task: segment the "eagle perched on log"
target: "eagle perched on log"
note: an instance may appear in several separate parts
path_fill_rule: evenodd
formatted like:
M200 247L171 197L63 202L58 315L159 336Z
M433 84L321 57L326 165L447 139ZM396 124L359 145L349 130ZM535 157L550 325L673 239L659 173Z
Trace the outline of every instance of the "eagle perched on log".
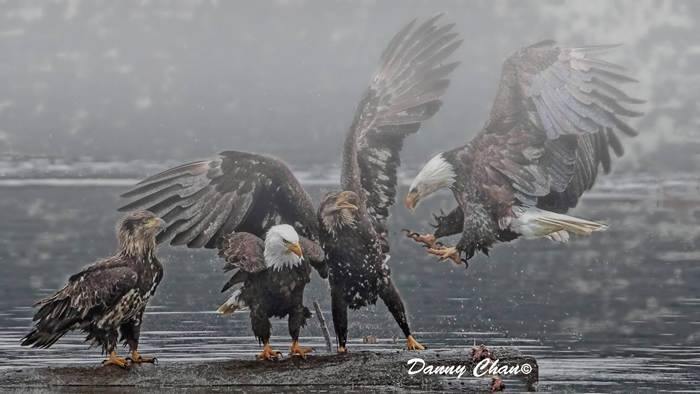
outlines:
M144 310L163 276L163 267L156 257L156 233L165 227L165 221L146 211L138 211L129 214L118 224L117 231L120 250L113 256L95 263L69 278L68 284L53 295L35 304L38 310L33 319L35 328L22 340L22 346L31 346L37 348L48 348L70 331L79 329L87 333L87 341L91 341L91 346L100 346L109 359L104 361L102 365L116 365L125 369L129 363L155 362L154 358L141 357L137 351ZM130 347L131 355L129 359L117 358L115 348L119 338Z
M310 282L311 269L308 260L323 261L323 250L315 243L299 236L292 226L284 224L273 226L267 233L264 240L249 233L235 233L225 236L219 250L219 256L226 260L225 272L239 269L223 288L222 292L239 283L244 283L218 311L226 315L249 306L253 331L257 339L264 344L264 351L256 357L270 360L280 355L269 346L271 331L270 316L282 318L289 315L288 323L292 344L289 356L299 355L304 359L311 348L302 349L298 343L300 328L306 326L306 320L312 316L308 308L303 305L303 295L306 284Z
M318 244L318 225L315 208L310 197L286 165L280 160L268 156L228 150L218 158L200 161L176 167L155 175L139 183L135 189L121 196L139 198L119 210L144 208L164 218L168 223L166 230L158 235L158 242L170 241L171 245L185 245L191 248L219 248L219 255L227 261L225 271L240 268L226 284L222 293L238 283L245 283L218 311L231 313L245 305L250 307L252 328L256 336L264 345L264 351L257 357L269 360L279 355L269 347L269 317L290 315L290 333L293 338L292 353L305 357L306 350L297 347L298 331L308 316L308 309L303 307L303 290L309 279L308 264L316 269L321 277L327 278L328 274L324 255ZM302 264L297 265L293 253L297 259L302 252L307 254ZM285 255L283 259L272 257L275 251ZM273 267L285 268L277 273ZM266 268L268 260L274 269Z
M345 351L347 336L347 308L356 310L375 303L379 297L383 300L407 339L407 350L420 350L425 349L411 335L402 299L390 278L390 271L385 263L389 259L384 222L388 216L388 208L395 202L397 175L404 138L419 131L422 121L428 120L438 112L442 105L440 98L448 88L450 80L445 78L458 66L459 62L442 64L463 42L454 40L458 33L449 33L454 24L438 27L434 24L442 14L437 14L412 31L415 20L402 29L390 42L383 54L378 68L370 85L358 106L354 120L344 142L341 173L342 192L332 192L324 196L319 208L322 247L326 253L330 275L332 314L340 352Z
M360 103L343 147L342 190L324 194L318 210L287 166L279 160L268 156L234 151L222 152L219 157L183 165L153 176L139 183L136 188L122 196L137 199L120 210L146 209L164 218L168 223L167 230L159 236L159 241L170 240L171 245L186 245L192 248L215 248L228 241L230 248L236 248L230 234L246 232L262 240L274 225L290 224L298 235L322 246L324 252L316 262L309 253L310 264L325 278L329 271L333 308L333 318L341 352L345 351L347 332L347 308L359 309L382 298L407 337L409 349L423 349L410 334L403 304L389 277L390 272L384 263L387 259L384 221L388 216L388 209L395 201L397 176L403 139L419 130L420 123L436 114L442 106L440 98L450 84L447 77L459 63L442 64L462 42L454 40L457 34L449 32L455 24L437 27L438 14L413 30L415 20L402 29L390 42L382 56L378 70ZM260 303L271 303L266 299L259 299ZM257 297L271 297L261 293Z
M632 138L639 134L618 117L637 117L643 114L627 108L621 104L640 104L645 101L631 98L614 85L637 81L622 74L624 67L592 58L588 55L611 50L619 45L559 48L554 41L548 40L519 50L508 57L503 66L500 85L487 122L479 134L466 145L438 154L425 164L413 182L405 199L405 206L412 211L419 202L440 189L450 188L459 206L447 215L437 216L436 233L423 235L408 231L408 236L429 246L428 252L459 263L470 259L478 250L486 254L495 243L511 241L519 237L530 238L542 237L561 242L568 241L569 234L588 235L608 226L566 215L568 209L575 207L581 195L592 188L601 166L606 175L611 169L611 150L618 158L625 152L615 130ZM461 233L461 239L455 247L444 247L435 241L439 238Z

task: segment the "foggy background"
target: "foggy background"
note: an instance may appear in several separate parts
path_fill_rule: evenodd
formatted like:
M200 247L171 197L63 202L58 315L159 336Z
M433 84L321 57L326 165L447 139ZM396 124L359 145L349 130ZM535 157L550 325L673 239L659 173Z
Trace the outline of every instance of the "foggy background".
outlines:
M79 333L69 335L49 350L31 350L18 345L31 326L32 304L63 286L70 275L115 251L115 223L123 215L115 210L127 201L117 197L146 175L230 149L272 154L289 162L314 200L337 183L342 141L382 53L392 36L415 17L422 21L441 10L446 12L439 24L456 23L455 29L465 41L450 59L463 61L455 71L441 111L405 142L398 195L403 197L412 173L433 154L468 142L483 126L496 91L503 59L518 48L551 38L566 46L626 43L599 58L626 66L640 83L620 87L632 96L647 100L642 118L627 119L641 134L633 139L621 136L626 152L570 214L610 224L609 230L590 237L573 237L568 244L522 240L495 247L488 258L479 254L467 268L438 260L399 233L404 228L427 233L431 213L456 206L448 191L420 205L412 215L400 203L390 209L391 275L405 302L412 331L420 342L435 349L476 344L513 345L538 359L542 391L697 390L700 347L700 181L700 76L700 1L212 1L0 1L0 370L51 365L99 364L101 354L87 350ZM161 246L158 253L166 272L144 320L141 351L166 362L250 359L261 349L252 336L246 311L225 319L213 311L230 296L218 291L229 277L221 272L222 262L212 251ZM397 351L405 345L390 338L399 331L383 303L350 314L350 350ZM328 286L314 274L305 294L306 305L317 299L331 326ZM286 320L273 319L273 346L282 351L288 347ZM324 347L316 319L302 332L303 344ZM379 344L362 344L363 335L377 335Z
M301 1L287 0L252 2L200 1L58 1L0 1L0 153L6 161L35 157L59 158L65 161L186 161L211 156L229 148L277 155L294 166L338 164L341 142L382 52L393 35L409 21L446 11L441 23L457 23L455 29L465 41L452 58L463 62L451 76L452 85L445 95L443 111L423 126L420 135L408 138L402 157L408 168L416 167L437 152L464 143L479 131L487 117L498 83L503 59L517 49L551 37L564 46L627 43L601 58L627 66L640 83L622 87L633 96L648 100L643 118L629 120L642 134L633 141L625 139L626 159L616 162L617 169L656 172L673 170L690 171L700 168L700 76L700 1Z

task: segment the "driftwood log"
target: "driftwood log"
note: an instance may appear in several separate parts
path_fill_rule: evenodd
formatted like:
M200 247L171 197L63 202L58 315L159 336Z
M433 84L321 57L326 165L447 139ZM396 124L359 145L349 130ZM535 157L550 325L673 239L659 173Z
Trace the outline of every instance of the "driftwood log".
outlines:
M213 389L276 392L327 389L340 392L366 389L384 391L409 390L436 391L455 390L463 392L492 392L495 379L490 376L478 378L472 376L472 371L477 362L484 358L499 359L499 365L513 366L527 364L533 367L528 375L512 376L501 376L508 386L507 391L535 391L538 379L537 361L533 358L523 356L517 349L510 347L491 347L487 353L480 351L475 360L475 349L470 348L429 350L418 352L393 351L387 352L351 352L347 354L319 355L309 355L306 360L296 357L282 359L276 362L257 360L238 360L206 362L139 364L124 370L115 367L91 366L73 366L30 368L18 370L3 370L0 374L0 392L50 392L67 391L80 393L129 392L133 387L150 393L172 393L173 388L186 388L188 392L207 392ZM469 370L462 377L427 375L421 372L410 376L408 360L420 357L427 365L438 366L464 365Z
M323 313L318 302L313 300L313 305L315 309L316 315L318 319L321 330L326 343L326 347L328 352L332 352L332 344L328 328L327 327Z

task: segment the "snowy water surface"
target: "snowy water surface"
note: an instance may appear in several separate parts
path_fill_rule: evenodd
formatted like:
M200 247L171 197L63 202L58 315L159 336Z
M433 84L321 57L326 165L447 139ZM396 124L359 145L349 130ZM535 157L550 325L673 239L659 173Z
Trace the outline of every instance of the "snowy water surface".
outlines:
M402 228L426 232L429 213L454 207L452 197L446 193L423 204L412 215L400 206L395 206L389 224L393 232L391 257L392 276L407 305L412 330L419 341L431 348L451 348L484 344L518 346L524 354L536 356L540 364L541 390L608 391L612 390L693 391L700 383L700 250L700 196L697 179L687 175L664 180L647 174L603 179L572 213L593 220L610 222L610 229L586 239L576 237L566 246L543 241L521 241L496 247L489 258L478 255L467 268L437 261L399 233ZM31 327L32 303L61 287L69 276L91 262L115 251L114 225L120 217L118 195L128 189L131 179L52 179L0 179L0 369L64 364L94 364L103 359L97 350L88 350L80 335L69 335L49 350L30 350L19 346L19 340ZM261 349L251 333L247 313L238 313L227 319L213 312L228 296L218 292L227 278L213 252L167 247L159 249L159 256L165 263L166 274L145 318L140 351L165 363L250 358ZM401 332L382 304L350 314L350 350L390 351L402 348L404 340L391 338ZM330 304L326 286L315 273L311 287L307 287L306 302L319 301L330 324ZM332 188L334 176L318 177L303 173L303 182L317 202L322 191ZM273 346L285 352L289 345L286 321L273 320ZM302 333L302 343L320 349L325 348L316 319ZM378 344L363 344L363 335L378 336Z

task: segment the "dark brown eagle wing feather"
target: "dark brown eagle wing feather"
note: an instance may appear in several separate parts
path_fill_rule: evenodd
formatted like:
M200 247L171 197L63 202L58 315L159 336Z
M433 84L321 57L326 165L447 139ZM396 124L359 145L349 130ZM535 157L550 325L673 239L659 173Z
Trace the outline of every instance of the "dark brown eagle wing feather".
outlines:
M216 248L223 236L230 233L244 231L261 237L274 225L284 223L295 224L295 229L299 234L318 239L318 229L315 208L309 196L287 166L280 160L263 155L234 151L225 151L218 158L195 162L164 171L139 183L136 188L121 196L136 199L119 210L147 209L167 222L167 230L158 235L158 242L169 240L172 245L186 245L191 248Z
M601 164L606 174L611 170L611 149L619 157L623 152L614 130L618 130L632 138L638 133L620 120L619 116L635 117L643 114L623 107L622 103L639 104L644 102L630 97L616 87L615 83L636 82L620 73L624 68L604 61L588 58L587 55L612 49L618 45L558 49L553 41L545 41L515 52L508 57L503 66L500 85L487 124L469 145L471 152L463 157L471 162L472 184L494 198L515 199L525 205L536 205L544 209L563 212L576 205L581 194L592 187ZM501 201L507 205L513 201Z
M225 235L219 249L219 256L227 262L224 268L225 272L240 268L240 269L249 273L259 272L267 268L264 255L264 241L260 238L250 233L236 232L236 233Z
M40 308L58 301L71 301L63 304L67 307L73 308L84 315L96 308L106 310L112 307L127 293L135 288L138 278L136 270L125 261L114 258L99 262L70 277L68 284L52 296L37 303L33 306ZM61 315L69 311L64 308L50 308L49 312L52 318L66 318ZM35 321L46 318L40 311L34 317Z
M453 41L458 34L450 32L454 24L438 27L434 24L442 14L437 14L412 31L415 20L410 23L392 39L383 54L377 72L359 104L352 125L345 142L341 180L343 189L353 191L359 195L362 207L372 218L376 230L381 234L383 230L382 221L388 217L388 209L395 201L398 168L400 164L400 153L405 137L418 131L421 123L436 114L443 104L440 98L449 86L449 80L445 78L456 68L459 63L442 64L459 46L462 41Z

